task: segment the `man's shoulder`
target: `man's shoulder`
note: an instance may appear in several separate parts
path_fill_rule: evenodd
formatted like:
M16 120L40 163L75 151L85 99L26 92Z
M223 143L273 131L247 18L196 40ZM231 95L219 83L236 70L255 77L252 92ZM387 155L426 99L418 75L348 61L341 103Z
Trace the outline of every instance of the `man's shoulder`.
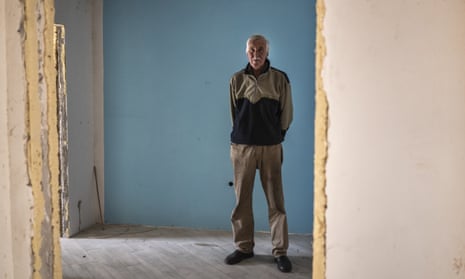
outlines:
M232 76L242 75L246 74L246 70L247 69L243 68L239 70L235 72L234 72Z
M243 78L246 74L246 73L245 69L242 69L232 74L231 79L232 80L243 79Z
M290 82L289 78L286 72L275 67L270 67L270 71L271 71L276 74L282 76L289 84Z

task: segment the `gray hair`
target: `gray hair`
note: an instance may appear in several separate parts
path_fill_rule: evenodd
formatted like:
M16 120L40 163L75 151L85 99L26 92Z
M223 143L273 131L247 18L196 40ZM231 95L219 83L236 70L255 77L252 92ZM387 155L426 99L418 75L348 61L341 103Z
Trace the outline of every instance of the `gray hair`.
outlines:
M248 52L249 48L249 43L254 41L261 40L265 41L266 45L266 51L268 54L269 50L269 41L264 36L259 34L256 34L249 37L246 43L246 53Z

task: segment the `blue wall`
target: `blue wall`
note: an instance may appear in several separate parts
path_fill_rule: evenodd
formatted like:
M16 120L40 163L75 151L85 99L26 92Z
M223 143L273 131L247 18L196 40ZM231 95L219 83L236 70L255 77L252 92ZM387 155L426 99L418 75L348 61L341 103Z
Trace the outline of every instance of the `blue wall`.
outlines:
M232 180L232 170L229 155L229 135L231 127L229 111L229 78L233 73L246 65L245 42L248 36L254 33L264 34L270 41L270 58L272 65L286 71L291 80L294 103L294 120L284 145L284 161L283 170L286 206L290 232L311 233L313 223L313 155L315 1L305 0L195 0L139 0L135 1L109 0L104 2L105 124L105 221L111 223L138 224L216 229L230 229L230 216L234 203L234 191L227 183ZM254 195L254 213L257 230L268 230L266 202L257 176Z

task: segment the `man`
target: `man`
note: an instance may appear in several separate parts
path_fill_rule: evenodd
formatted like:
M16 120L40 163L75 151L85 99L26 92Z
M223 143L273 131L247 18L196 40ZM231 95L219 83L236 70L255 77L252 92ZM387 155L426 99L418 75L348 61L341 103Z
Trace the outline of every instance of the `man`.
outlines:
M283 272L291 272L292 264L287 256L288 242L288 232L282 185L281 169L282 159L282 142L292 120L293 109L289 79L285 73L275 68L271 67L268 59L269 47L267 39L261 35L253 35L247 40L246 47L248 62L246 68L234 74L230 81L230 95L231 113L233 125L231 136L231 156L234 172L234 183L236 198L236 204L231 217L233 236L236 250L225 259L226 264L236 264L245 259L253 257L254 237L254 224L252 202L253 185L256 171L258 169L268 205L268 213L272 242L272 252L279 270Z

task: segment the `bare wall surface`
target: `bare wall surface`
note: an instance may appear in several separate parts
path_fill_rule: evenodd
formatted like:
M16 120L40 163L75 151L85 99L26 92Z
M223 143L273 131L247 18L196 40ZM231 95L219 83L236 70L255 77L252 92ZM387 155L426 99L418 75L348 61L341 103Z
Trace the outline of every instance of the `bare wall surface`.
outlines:
M101 1L92 1L74 0L70 1L56 0L55 5L56 11L55 22L65 26L66 34L66 60L68 119L69 157L69 208L70 236L100 221L99 209L93 169L94 164L97 169L97 176L100 195L103 196L103 84L102 26ZM103 208L103 197L101 200Z
M8 86L7 82L8 78L8 72L7 63L0 63L0 163L0 225L2 229L0 231L0 237L2 240L0 243L0 276L6 278L14 276L13 254L14 244L13 239L10 192L11 190L9 148L9 138L8 134L9 126L7 105L8 101ZM6 17L8 8L3 2L0 5L0 57L3 61L7 61L7 55L11 50L7 48L7 32L7 22L14 22L19 25L19 16L15 17ZM27 253L24 257L17 259L30 266L30 258L26 257L31 253ZM17 46L20 46L17 41Z
M23 36L18 30L22 30L22 20L24 13L24 6L18 1L5 1L0 4L0 61L0 110L0 211L1 225L0 236L2 240L0 244L0 277L5 278L29 278L32 273L32 208L33 204L31 187L27 171L26 144L27 135L26 128L26 84L23 49Z
M2 243L0 247L0 269L2 278L61 278L61 258L58 231L57 199L58 187L57 183L58 161L56 150L57 145L56 138L55 87L56 75L53 51L53 25L54 11L52 1L7 1L0 4L0 58L3 63L0 67L0 97L2 101L0 107L0 144L0 175L1 231Z
M465 37L465 2L453 0L443 1L343 1L326 0L326 14L324 24L327 52L324 64L323 77L329 105L329 114L327 178L327 263L326 278L388 279L395 278L465 278L465 173L463 169L465 165Z

